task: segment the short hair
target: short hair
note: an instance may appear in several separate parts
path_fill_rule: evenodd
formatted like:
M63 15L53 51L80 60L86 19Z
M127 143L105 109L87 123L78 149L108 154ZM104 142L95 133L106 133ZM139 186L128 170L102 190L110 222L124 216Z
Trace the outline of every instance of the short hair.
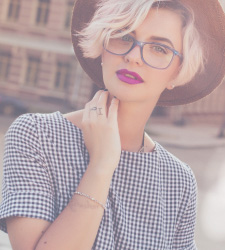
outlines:
M83 52L83 56L87 58L97 58L103 53L103 42L108 43L110 38L121 37L135 30L146 18L151 8L157 9L164 8L176 12L181 17L183 25L182 31L183 39L183 57L177 77L172 82L174 86L182 85L192 80L196 74L201 72L204 70L205 58L200 34L195 26L195 20L193 11L189 7L185 6L177 0L156 1L152 0L136 0L138 1L130 0L99 0L96 10L92 19L85 28L76 34L79 36L79 46Z

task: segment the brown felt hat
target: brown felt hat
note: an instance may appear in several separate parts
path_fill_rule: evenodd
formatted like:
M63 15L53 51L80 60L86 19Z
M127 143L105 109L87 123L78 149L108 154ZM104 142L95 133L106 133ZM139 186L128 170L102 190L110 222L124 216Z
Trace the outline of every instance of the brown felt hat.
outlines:
M187 6L190 6L194 12L196 26L201 36L204 36L202 40L204 41L204 50L207 51L208 59L205 66L205 70L202 74L197 74L193 80L182 86L178 86L172 90L165 90L161 95L157 104L159 106L169 106L185 104L194 102L210 94L223 80L225 73L225 14L218 0L179 0ZM75 31L80 31L88 21L89 23L95 11L96 0L77 0L73 12L71 31L72 33L72 40L75 52L80 64L84 70L89 76L100 88L104 87L102 75L101 58L94 59L88 58L84 58L81 50L78 45L78 38L74 35Z

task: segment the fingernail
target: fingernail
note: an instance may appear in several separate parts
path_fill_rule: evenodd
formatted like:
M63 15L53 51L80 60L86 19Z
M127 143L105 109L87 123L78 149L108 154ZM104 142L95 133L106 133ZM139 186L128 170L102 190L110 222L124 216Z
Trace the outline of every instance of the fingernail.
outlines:
M104 89L104 91L108 91L108 89Z

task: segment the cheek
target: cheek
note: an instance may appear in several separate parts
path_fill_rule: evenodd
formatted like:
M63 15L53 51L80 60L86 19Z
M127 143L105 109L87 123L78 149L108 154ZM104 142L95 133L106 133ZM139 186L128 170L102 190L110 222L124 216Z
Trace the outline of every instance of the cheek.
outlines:
M175 61L170 65L170 67L168 69L162 70L162 72L158 74L158 78L162 83L164 87L167 87L169 83L170 85L171 83L177 76L179 72L180 66L180 64L179 59Z
M102 67L103 79L104 83L107 83L108 82L111 77L112 79L112 68L110 68L104 61Z
M102 67L103 77L104 81L105 81L112 78L115 74L115 73L119 68L119 66L121 62L121 58L118 56L112 55L106 52L105 51L102 55L102 63L103 63Z
M179 73L181 64L180 59L177 57L176 57L171 66L171 67L170 71L171 70L170 74L171 76L171 80L175 79Z
M114 62L116 58L114 58L115 56L109 53L104 50L102 54L102 62L105 68L109 67L108 66L108 64L112 64L113 60Z
M169 83L176 77L177 73L178 72L177 67L171 67L172 65L167 69L162 70L152 69L150 68L145 78L150 85L156 87L156 89L161 90L159 89L163 90L168 84Z

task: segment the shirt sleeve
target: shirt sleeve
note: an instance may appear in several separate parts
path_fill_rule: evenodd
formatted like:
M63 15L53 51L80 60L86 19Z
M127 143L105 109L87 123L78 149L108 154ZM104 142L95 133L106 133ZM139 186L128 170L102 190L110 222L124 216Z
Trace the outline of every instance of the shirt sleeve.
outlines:
M173 245L172 249L177 250L197 250L197 249L194 238L194 234L196 222L197 208L197 185L196 180L194 175L191 170L191 180L192 178L191 187L190 198L186 207L186 209L177 227L176 232L174 238Z
M2 201L0 208L0 229L7 232L5 218L13 216L37 218L49 221L53 221L55 216L54 213L54 198L50 175L49 175L37 128L35 121L31 114L27 114L21 116L14 121L7 132L5 138L5 148L3 162L3 172Z

